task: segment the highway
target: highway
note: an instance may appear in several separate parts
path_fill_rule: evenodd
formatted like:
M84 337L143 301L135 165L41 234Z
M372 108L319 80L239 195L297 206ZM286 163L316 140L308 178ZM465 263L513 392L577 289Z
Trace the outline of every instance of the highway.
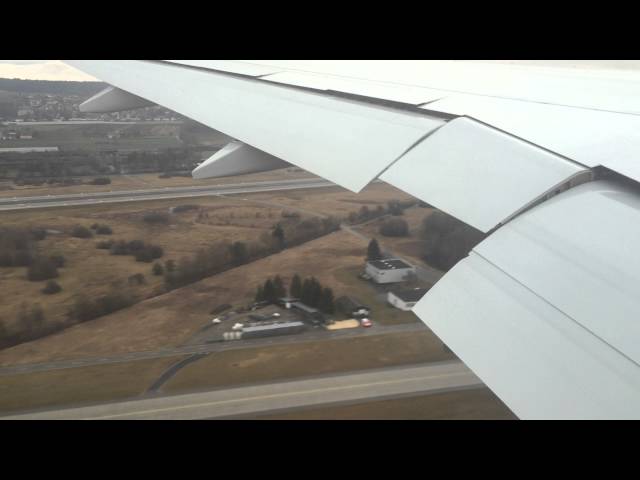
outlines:
M461 362L453 361L414 366L406 366L330 375L305 379L216 390L206 392L151 398L84 407L16 415L0 418L6 420L177 420L216 419L239 417L250 418L255 415L308 407L386 399L402 396L424 394L483 387L483 383Z
M0 198L0 211L7 211L37 208L76 206L123 202L142 201L179 198L187 198L204 196L238 194L297 189L317 188L335 186L332 182L318 178L283 180L208 186L180 187L173 187L133 190L75 194Z

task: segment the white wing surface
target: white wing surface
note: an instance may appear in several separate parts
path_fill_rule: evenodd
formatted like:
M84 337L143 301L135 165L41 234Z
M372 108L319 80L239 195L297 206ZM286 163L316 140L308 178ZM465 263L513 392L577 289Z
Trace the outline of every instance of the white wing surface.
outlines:
M162 105L238 139L194 170L194 177L221 176L295 165L356 192L378 177L486 233L488 237L441 279L413 310L520 418L640 418L640 258L636 247L640 241L640 73L636 70L570 69L462 62L400 61L219 61L209 60L111 61L67 61L115 87L85 102L82 109L101 111L139 106L148 102Z

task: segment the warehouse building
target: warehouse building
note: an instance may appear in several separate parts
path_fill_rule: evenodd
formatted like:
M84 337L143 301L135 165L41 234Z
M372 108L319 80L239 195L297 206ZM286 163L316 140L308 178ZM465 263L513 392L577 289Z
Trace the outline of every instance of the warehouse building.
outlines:
M415 274L415 267L400 259L392 258L393 259L373 260L367 262L365 268L365 273L370 276L373 281L378 284L395 283L405 281L410 274Z
M303 322L297 321L292 322L276 323L273 324L245 327L242 332L241 339L260 338L272 336L294 334L303 332L306 328L306 326Z

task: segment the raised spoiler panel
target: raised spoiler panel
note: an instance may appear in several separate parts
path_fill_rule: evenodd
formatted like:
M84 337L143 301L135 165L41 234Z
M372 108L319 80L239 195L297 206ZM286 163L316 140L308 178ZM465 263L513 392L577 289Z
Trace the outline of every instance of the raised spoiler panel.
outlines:
M426 134L444 124L440 119L332 97L252 79L241 78L213 72L183 67L164 62L111 60L105 61L82 60L66 62L117 87L167 107L276 157L293 164L353 191L359 191Z

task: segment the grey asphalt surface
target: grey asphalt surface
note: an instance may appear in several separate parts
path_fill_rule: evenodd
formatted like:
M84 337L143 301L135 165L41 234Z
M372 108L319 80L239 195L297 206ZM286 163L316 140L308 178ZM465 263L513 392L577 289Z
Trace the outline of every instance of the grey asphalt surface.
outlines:
M257 415L277 411L322 405L332 405L349 402L391 398L412 394L439 393L447 391L483 387L483 383L461 362L455 361L424 365L397 367L318 377L307 379L215 390L206 392L151 398L92 406L1 417L5 420L74 420L78 419L97 420L173 420L210 419Z
M179 187L158 188L134 190L75 194L0 198L0 211L22 210L26 209L89 205L109 203L156 200L161 199L186 198L204 196L237 194L299 189L328 187L337 185L323 179L294 179L277 181L245 183L211 186Z
M332 340L338 338L348 338L400 332L415 332L428 330L424 323L414 323L389 326L375 325L370 328L362 328L328 331L323 329L312 330L307 333L288 336L282 336L194 345L188 345L162 350L125 353L109 356L79 359L64 360L32 364L18 364L0 368L0 376L80 367L128 362L137 360L196 354L205 354L230 350L251 348L276 344L281 345L313 341Z

